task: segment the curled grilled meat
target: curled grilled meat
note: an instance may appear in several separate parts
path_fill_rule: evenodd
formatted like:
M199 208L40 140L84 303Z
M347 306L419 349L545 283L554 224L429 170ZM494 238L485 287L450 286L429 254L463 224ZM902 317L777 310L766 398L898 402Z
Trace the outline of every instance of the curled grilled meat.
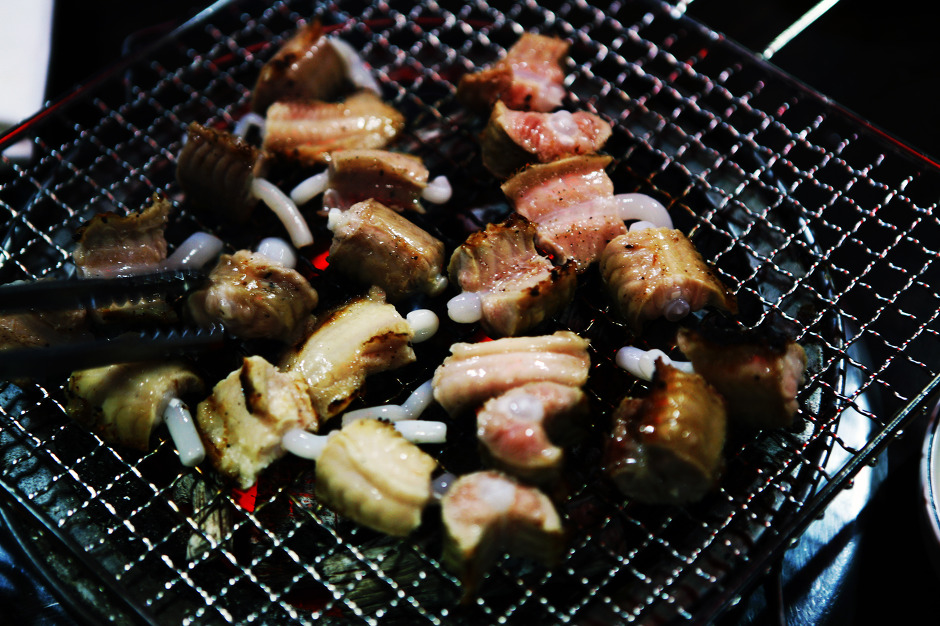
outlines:
M458 576L464 587L464 601L469 600L475 593L487 571L503 553L535 560L548 568L555 565L562 555L565 538L560 516L547 496L536 488L522 485L502 473L491 471L481 471L459 477L441 500L441 513L445 531L442 560L444 565Z
M281 443L285 433L296 428L313 431L318 428L318 417L311 403L303 378L297 373L280 371L260 356L251 356L244 359L242 367L234 371L216 385L210 396L198 405L196 418L207 454L214 467L223 475L235 481L242 488L247 488L256 483L260 473L271 463L287 454Z
M634 330L639 331L647 320L662 317L675 321L684 317L690 312L707 307L716 307L732 313L737 313L737 304L735 296L721 281L702 258L690 240L679 230L663 228L647 228L633 231L616 238L605 248L600 259L600 269L607 288L617 309Z
M84 425L109 443L144 451L149 450L152 433L161 422L167 406L173 398L185 399L201 397L204 387L201 377L185 362L171 361L158 363L124 363L77 371L70 376L66 392L67 398L66 410L71 418Z
M413 329L391 304L387 304L381 290L373 289L367 297L357 298L322 316L314 330L301 345L288 352L281 364L283 369L300 373L308 383L311 399L321 419L327 420L342 412L355 397L369 375L409 364L415 360L415 354L409 343L413 337Z
M791 426L798 407L797 392L804 379L807 357L804 348L794 341L757 332L747 332L711 337L690 329L680 329L677 338L678 347L691 361L696 372L700 374L724 396L727 402L729 420L739 426L758 429Z
M521 334L554 315L572 300L577 283L576 266L570 262L555 267L546 257L539 254L535 247L536 227L518 213L499 224L490 224L483 230L472 234L452 255L448 267L449 276L465 292L474 293L480 298L482 327L492 336L513 336Z
M206 286L190 295L188 302L189 311L197 323L204 325L219 322L233 335L245 338L269 338L289 342L303 331L318 300L318 295L303 276L294 270L274 262L262 254L241 250L231 255L222 255L210 275Z
M72 311L46 311L28 312L0 315L0 350L21 347L46 347L62 343L87 334L85 327L86 313L84 309Z
M334 235L329 254L330 266L366 285L376 285L384 290L390 301L396 301L415 293L423 293L433 296L438 294L448 285L442 271L444 259L444 244L408 219L376 201L371 199L354 204L348 211L330 211L329 226Z
M552 113L512 111L501 101L496 103L481 137L481 154L484 166L498 178L506 178L528 165L535 163L545 163L571 156L597 153L602 148L611 134L611 125L597 115L581 111L574 112L560 111Z
M432 381L434 398L452 415L477 407L488 399L527 382L546 381L577 387L585 385L591 362L587 351L588 341L569 331L558 331L551 335L532 337L511 337L477 343L456 343L451 346L451 355L436 369Z
M685 373L658 360L650 392L643 399L625 398L614 411L612 433L606 443L604 454L604 470L623 494L642 502L661 504L683 504L700 500L716 485L723 466L722 450L726 436L727 418L723 397L698 374Z
M560 106L565 94L563 84L564 72L560 62L566 56L569 46L567 42L558 38L529 33L524 33L516 43L509 48L505 57L489 67L475 73L464 75L458 84L457 97L467 106L475 110L488 112L497 100L502 100L508 108L516 110L551 111Z
M345 149L382 149L395 139L404 127L404 117L372 92L363 90L338 103L331 103L320 101L293 101L275 102L268 107L265 120L263 146L264 150L301 166L312 166L325 162L329 152Z
M398 211L412 210L423 214L424 209L418 200L428 183L429 172L420 159L411 155L383 150L350 149L333 152L329 154L329 189L324 193L323 204L324 210L335 209L344 210L361 201L373 199L388 207Z
M373 419L362 419L354 421L331 434L316 465L316 493L319 500L338 513L369 528L394 536L406 536L420 525L423 510L432 497L431 476L438 463L429 455L407 440L390 424Z

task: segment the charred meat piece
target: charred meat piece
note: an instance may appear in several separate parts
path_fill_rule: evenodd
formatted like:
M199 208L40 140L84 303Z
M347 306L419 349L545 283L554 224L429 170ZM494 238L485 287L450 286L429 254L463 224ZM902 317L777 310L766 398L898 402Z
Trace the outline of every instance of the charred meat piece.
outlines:
M481 325L490 334L496 336L513 336L523 333L554 315L572 300L577 282L576 267L570 262L555 267L546 257L539 254L535 247L536 227L519 214L513 214L504 223L488 225L484 230L474 233L453 253L448 268L451 280L457 283L463 291L478 294L481 305Z
M475 343L456 343L451 346L451 355L436 369L432 381L434 398L452 415L468 410L473 410L488 399L501 394L510 389L529 382L546 381L577 387L585 385L591 363L587 349L588 341L569 331L558 331L551 335L532 337L513 337Z
M289 342L303 331L318 300L318 295L303 276L296 271L272 261L262 254L241 250L232 255L224 254L210 274L207 286L191 294L188 300L189 311L196 322L203 325L219 322L233 335L244 338L269 338Z
M44 311L17 313L0 315L0 350L21 347L47 347L65 342L86 334L85 324L86 316L85 309L71 311Z
M438 294L448 285L442 271L444 261L444 244L406 218L378 202L372 199L354 204L348 211L331 211L329 225L334 235L328 256L330 266L366 285L376 285L384 290L389 300L396 301L415 293L423 293L433 296Z
M324 315L308 338L298 347L288 353L281 364L284 370L298 372L307 381L311 397L320 419L326 420L342 412L356 396L369 375L403 366L415 361L415 354L409 343L413 336L413 329L391 304L387 304L382 291L373 289L367 297L358 298Z
M216 215L227 222L244 223L258 202L257 198L252 192L252 181L263 174L259 161L260 153L258 149L229 132L206 127L194 122L188 126L186 141L178 157L176 173L177 180L188 201L196 208Z
M457 96L465 105L475 110L488 112L497 100L502 100L509 109L546 112L556 109L561 103L565 94L563 85L564 73L560 63L567 53L569 45L566 41L554 37L525 33L507 52L505 57L488 68L462 77L458 85Z
M493 471L481 471L462 476L455 481L441 500L441 513L445 531L442 560L444 565L458 576L464 587L464 602L475 594L487 571L496 561L499 556L505 553L534 560L547 567L555 565L560 558L564 547L565 538L560 516L547 496L535 487L523 486L501 473Z
M553 256L556 264L572 259L579 271L583 271L598 258L602 250L611 240L628 230L613 198L613 183L604 170L612 159L606 156L575 156L544 164L532 165L502 184L502 189L517 211L536 225L539 246Z
M67 388L67 412L71 418L87 427L109 443L144 451L149 449L151 436L154 430L162 421L165 410L172 399L198 398L203 393L204 387L202 380L191 367L182 362L171 361L158 363L125 363L78 371L70 376Z
M235 481L242 488L247 488L256 483L259 475L268 465L286 454L281 442L286 433L295 428L314 431L318 428L318 417L310 401L305 382L298 373L281 372L260 356L251 356L244 359L242 367L230 374L215 386L210 396L198 405L196 418L207 454L214 467L223 475Z
M359 91L339 104L320 101L295 101L275 102L267 110L264 132L263 149L290 162L309 167L324 163L329 152L345 149L381 149L390 144L399 134L404 127L404 118L397 110L386 104L371 91Z
M329 154L329 174L330 188L324 193L323 206L324 210L336 209L345 210L357 203L372 198L395 211L412 210L421 213L425 212L419 200L428 182L429 172L420 159L411 155L381 150L350 149L333 152Z
M563 445L579 431L578 422L587 415L588 407L587 397L580 388L549 382L532 382L513 388L485 403L477 413L477 436L484 454L491 465L528 482L543 484L552 483L559 477L564 460Z
M611 125L597 115L580 111L576 112L560 111L552 113L512 111L500 100L495 106L481 137L481 153L484 166L498 178L507 178L525 166L536 163L545 163L571 156L593 154L600 150L611 135Z
M613 413L613 431L605 446L604 459L605 471L623 494L642 502L657 504L683 504L700 500L716 485L723 466L722 450L726 436L727 420L724 398L698 374L685 373L658 360L650 393L642 399L625 398Z
M794 341L756 331L711 337L690 329L680 329L677 339L678 347L691 361L696 372L700 374L724 396L727 402L729 420L737 425L752 429L790 427L798 407L797 392L804 379L807 357L804 348Z
M394 536L406 536L420 525L423 510L432 497L431 476L438 463L429 455L407 440L390 424L372 419L362 419L352 422L330 435L316 466L316 494L319 500L341 515L370 528Z
M707 307L716 307L731 313L737 313L737 299L706 263L685 234L678 230L663 228L646 228L629 232L611 241L604 250L600 260L600 270L612 300L622 316L634 330L639 331L646 321L660 317L675 321L684 317L690 312Z

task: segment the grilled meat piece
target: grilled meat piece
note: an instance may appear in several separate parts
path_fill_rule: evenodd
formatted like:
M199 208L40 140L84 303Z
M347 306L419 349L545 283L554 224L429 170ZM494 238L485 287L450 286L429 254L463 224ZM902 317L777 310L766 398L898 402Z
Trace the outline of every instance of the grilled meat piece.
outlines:
M587 351L588 341L569 331L558 331L551 335L532 337L512 337L477 343L456 343L451 346L451 355L436 369L432 381L434 398L452 415L474 409L491 397L499 395L512 388L529 382L546 381L577 387L583 386L587 379L591 360Z
M535 487L523 486L503 474L493 471L481 471L459 477L441 499L441 513L445 531L442 561L446 568L456 573L464 587L464 602L468 601L475 593L487 571L503 553L535 560L548 568L555 565L563 552L565 539L561 519L549 498Z
M804 379L807 357L803 348L795 341L768 336L757 332L742 332L730 339L721 340L690 329L680 329L677 338L678 347L691 361L696 372L700 374L723 395L727 402L729 420L734 424L753 429L784 427L791 426L798 407L797 392Z
M330 435L316 466L316 494L319 500L341 515L370 528L394 536L406 536L420 525L423 510L432 498L431 475L438 463L429 455L407 440L390 424L373 419L362 419L352 422Z
M330 266L366 285L376 285L384 290L390 301L396 301L418 292L433 296L438 294L448 285L441 269L444 262L444 244L409 220L375 200L370 199L356 204L346 211L331 211L329 226L334 235L329 254Z
M333 152L329 154L329 174L330 188L324 193L323 204L324 210L336 209L345 210L357 203L372 198L395 211L412 210L423 214L424 209L419 201L422 191L427 187L429 172L420 159L411 155L381 150L350 149Z
M600 258L600 270L615 307L634 330L639 331L647 320L662 317L674 321L686 316L689 312L708 307L716 307L732 313L738 312L736 298L704 261L690 240L679 230L663 228L648 228L632 231L616 238L607 245Z
M500 100L495 105L481 137L481 154L484 166L498 178L507 178L525 166L536 163L545 163L571 156L593 154L600 150L611 135L611 125L597 115L581 111L576 112L560 111L551 113L512 111Z
M199 209L216 215L227 222L244 223L258 202L257 198L252 192L252 180L263 175L259 158L261 154L258 149L229 132L206 127L194 122L187 127L187 139L177 159L176 178L189 203Z
M318 295L303 276L294 270L274 262L264 255L241 249L232 255L224 254L210 274L206 287L191 294L188 300L189 311L197 323L203 325L219 322L233 335L244 338L269 338L289 342L303 331L318 300Z
M464 75L458 85L457 96L467 107L487 113L497 100L502 100L509 109L546 112L556 109L561 103L566 93L563 86L564 74L561 62L567 53L569 45L566 41L553 37L529 33L524 33L516 43L509 48L505 57L489 67L475 73Z
M84 425L109 443L144 451L149 450L152 432L162 421L167 406L173 398L185 399L200 397L204 390L203 380L184 362L170 361L158 363L133 363L117 364L73 372L68 381L66 410L71 418Z
M514 214L501 224L489 224L484 230L472 234L452 255L448 267L449 276L463 291L477 294L481 298L481 326L492 336L512 336L522 334L555 314L572 301L577 281L575 264L569 262L557 267L537 251L535 245L536 227L519 214Z
M543 484L552 483L559 477L564 460L563 446L578 430L578 422L587 415L588 407L587 397L580 388L551 382L532 382L513 388L487 401L477 413L477 436L484 454L491 465L528 482Z
M196 419L207 454L214 467L223 475L235 481L242 488L247 488L256 483L259 475L268 465L286 454L281 442L285 433L296 428L313 431L318 428L318 417L311 403L305 382L299 374L291 372L281 372L260 356L251 356L244 359L242 367L230 374L215 386L210 396L198 405Z
M387 304L381 290L373 289L368 296L355 299L323 316L313 331L301 345L288 353L281 364L283 369L300 373L308 383L312 401L321 419L327 420L342 412L355 397L369 375L409 364L415 360L415 354L409 343L413 336L413 329L391 304Z
M644 399L625 398L614 412L612 433L605 446L604 457L604 470L623 494L642 502L657 504L683 504L700 500L716 485L723 466L722 450L728 425L723 397L698 374L685 373L658 360L650 392Z
M85 327L86 313L84 309L72 311L46 311L28 312L0 315L0 350L11 348L46 347L59 344L87 334Z
M264 132L263 149L293 163L308 167L315 166L326 161L326 156L329 152L346 149L383 149L399 135L405 124L404 117L372 92L363 90L354 94L343 102L333 103L318 101L296 101L274 102L267 110Z
M575 156L544 164L535 164L518 173L503 184L502 189L517 211L536 225L539 246L553 256L556 265L572 259L579 271L583 271L598 258L602 250L611 240L627 231L624 221L614 200L612 182L604 170L612 159L606 156Z

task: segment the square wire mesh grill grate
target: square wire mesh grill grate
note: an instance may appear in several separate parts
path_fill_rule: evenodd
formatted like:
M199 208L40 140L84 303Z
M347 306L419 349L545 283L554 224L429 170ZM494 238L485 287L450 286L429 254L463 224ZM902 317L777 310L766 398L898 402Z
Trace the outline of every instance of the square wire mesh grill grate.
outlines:
M0 173L0 282L67 273L74 229L97 211L136 211L158 190L174 199L178 209L166 235L172 246L196 229L221 231L232 248L253 246L252 232L233 232L189 211L174 181L175 156L189 121L231 126L243 114L259 67L303 21L317 15L374 67L385 98L405 114L409 128L396 148L421 156L433 173L449 174L458 201L419 220L453 248L468 232L508 210L498 188L479 163L476 135L481 125L454 100L454 87L461 74L496 60L525 30L556 34L572 42L567 67L568 109L590 109L615 123L606 151L616 158L609 171L618 192L643 191L661 200L738 296L749 323L775 315L794 327L812 357L797 428L733 439L727 447L728 467L718 492L690 507L651 507L622 502L596 472L596 444L576 449L569 489L557 501L571 536L565 560L552 571L504 557L490 574L477 601L460 607L460 584L440 565L440 538L432 519L409 541L392 541L335 516L314 501L309 464L287 459L271 468L251 493L231 491L208 470L182 471L167 440L143 456L115 449L67 420L60 384L0 384L0 479L6 491L83 554L93 573L126 595L126 604L101 602L108 618L140 617L159 623L412 622L668 622L708 620L724 607L849 478L853 467L866 461L924 404L938 371L937 169L713 33L658 2L562 3L554 11L524 3L382 3L225 2L114 74L86 88L17 131L33 141L35 156L27 166L5 162ZM592 337L592 393L598 428L624 391L609 349L627 335L609 315L596 278L586 277L576 307L560 323ZM381 377L371 386L370 400L393 400L427 378L445 352L427 349L419 366ZM860 413L870 426L862 437L846 436L839 426L846 412ZM440 457L455 471L474 469L468 455L445 448ZM455 423L451 440L472 441L472 428ZM321 224L317 240L329 241Z

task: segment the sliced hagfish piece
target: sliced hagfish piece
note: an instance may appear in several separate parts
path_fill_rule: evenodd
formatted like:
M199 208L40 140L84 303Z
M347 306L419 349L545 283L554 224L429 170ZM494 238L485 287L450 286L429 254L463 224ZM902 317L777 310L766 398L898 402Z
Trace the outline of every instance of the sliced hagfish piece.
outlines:
M615 358L617 365L637 377L647 381L652 380L656 370L656 361L660 360L665 364L690 374L694 371L691 363L686 361L677 361L672 359L662 351L658 349L645 350L632 346L626 346L617 351Z
M219 255L225 244L217 237L207 232L196 232L189 236L164 262L164 267L168 269L198 268L204 266Z
M254 178L251 185L252 194L262 201L274 212L285 227L295 247L300 248L313 243L313 236L306 221L300 212L295 202L275 185L266 179L260 178Z

